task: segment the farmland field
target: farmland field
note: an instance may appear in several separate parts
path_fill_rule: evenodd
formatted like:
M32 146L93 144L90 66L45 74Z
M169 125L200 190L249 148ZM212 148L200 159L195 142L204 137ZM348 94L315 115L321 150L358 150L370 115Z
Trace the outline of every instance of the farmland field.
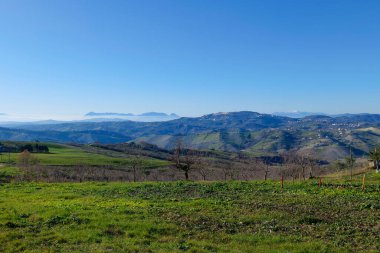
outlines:
M49 153L41 153L33 154L37 159L38 163L42 165L56 165L71 166L80 165L97 166L101 165L120 166L126 165L130 164L130 157L113 157L95 153L87 152L81 148L67 145L56 144L48 143ZM2 153L0 162L17 163L19 153L12 153L10 154ZM167 165L167 163L156 159L149 158L145 158L144 162L147 167L155 167L160 166Z
M283 190L278 182L197 182L143 183L36 183L4 184L0 186L0 252L84 252L279 252L380 252L380 195L379 174L368 174L368 182L365 192L361 191L360 176L351 183L344 181L327 181L319 188L315 179L304 182L286 182Z

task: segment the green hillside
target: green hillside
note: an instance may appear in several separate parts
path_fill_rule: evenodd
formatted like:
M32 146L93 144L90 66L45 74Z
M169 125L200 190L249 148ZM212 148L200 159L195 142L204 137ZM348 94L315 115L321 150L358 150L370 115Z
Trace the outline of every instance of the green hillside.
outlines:
M343 115L334 117L324 116L310 116L299 119L242 111L244 112L216 113L194 118L184 118L163 122L138 122L124 121L102 122L73 122L57 124L45 124L17 125L18 129L0 128L0 140L36 140L52 142L89 144L93 143L114 144L128 142L147 142L165 149L173 149L179 139L188 148L207 150L212 149L233 152L245 151L257 156L268 154L279 154L285 151L294 150L307 155L314 156L319 159L331 161L344 158L348 154L350 145L356 156L362 156L367 154L369 150L377 146L380 142L380 115L372 114Z
M208 133L193 134L184 136L157 135L148 137L142 137L135 140L136 142L142 141L154 144L164 148L170 149L174 148L177 141L181 140L186 146L197 149L212 149L236 152L243 151L248 152L256 156L279 154L288 150L296 150L300 153L314 157L322 160L333 161L344 158L348 155L351 146L356 156L366 156L369 150L379 145L380 141L380 135L376 132L380 132L380 128L360 128L354 130L345 132L341 134L339 131L293 130L269 129L256 131L236 130L230 130L216 131Z
M76 165L103 166L101 165L118 166L129 165L131 162L132 156L124 155L124 157L118 157L101 154L101 150L93 149L91 151L85 146L76 146L48 143L40 143L40 145L47 145L49 149L49 153L32 153L32 156L35 157L37 164L44 165L57 165L72 166ZM0 162L6 163L17 164L20 156L19 152L14 152L10 153L4 152L0 154ZM169 162L148 157L143 157L143 161L146 167L157 167L167 165ZM26 144L29 142L4 142L4 145L16 145Z

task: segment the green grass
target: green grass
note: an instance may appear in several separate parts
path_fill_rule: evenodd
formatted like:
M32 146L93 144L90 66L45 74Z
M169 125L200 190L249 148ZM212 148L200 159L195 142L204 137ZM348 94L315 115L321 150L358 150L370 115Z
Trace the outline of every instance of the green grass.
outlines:
M65 166L86 165L94 166L105 165L120 166L129 165L131 161L131 158L126 158L112 157L104 155L94 153L86 152L79 148L70 146L54 144L48 144L49 148L49 153L33 153L32 155L36 157L39 164L44 165L61 165ZM144 158L143 161L145 167L156 167L168 165L168 162L156 159L150 158ZM19 153L10 153L10 162L14 164L18 162ZM4 153L2 156L0 162L9 162L8 154Z
M0 182L6 182L10 180L15 176L21 173L20 169L16 167L6 166L0 165Z
M362 168L358 169L353 170L353 176L352 181L351 183L350 172L349 170L345 170L330 174L326 176L325 177L324 181L328 182L346 184L362 184L363 180L363 176L365 175L365 184L380 184L380 173L376 173L373 168Z
M299 183L285 182L285 188L281 189L278 182L207 182L203 183L185 182L163 183L67 183L57 184L37 183L5 184L0 186L0 252L202 252L380 252L380 187L378 174L369 174L370 181L365 192L360 191L360 184L358 180L343 187L332 184L318 188L316 180Z

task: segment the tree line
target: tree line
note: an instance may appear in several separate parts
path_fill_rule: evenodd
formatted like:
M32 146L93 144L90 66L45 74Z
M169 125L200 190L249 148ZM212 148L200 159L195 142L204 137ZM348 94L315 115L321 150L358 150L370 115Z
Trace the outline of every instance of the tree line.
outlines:
M0 152L9 152L13 153L18 152L22 152L26 150L29 152L34 153L49 153L49 148L47 145L43 144L42 144L37 141L36 143L28 143L24 144L20 143L14 144L15 143L10 144L6 143L0 143Z

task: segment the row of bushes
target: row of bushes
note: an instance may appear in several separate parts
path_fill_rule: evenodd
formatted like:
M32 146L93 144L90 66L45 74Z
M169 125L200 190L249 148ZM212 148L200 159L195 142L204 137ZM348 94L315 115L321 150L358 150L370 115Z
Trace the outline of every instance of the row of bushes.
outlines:
M29 152L34 153L49 153L49 149L47 145L42 144L38 143L32 144L29 143L27 144L9 145L0 143L0 152L22 152L26 150Z

